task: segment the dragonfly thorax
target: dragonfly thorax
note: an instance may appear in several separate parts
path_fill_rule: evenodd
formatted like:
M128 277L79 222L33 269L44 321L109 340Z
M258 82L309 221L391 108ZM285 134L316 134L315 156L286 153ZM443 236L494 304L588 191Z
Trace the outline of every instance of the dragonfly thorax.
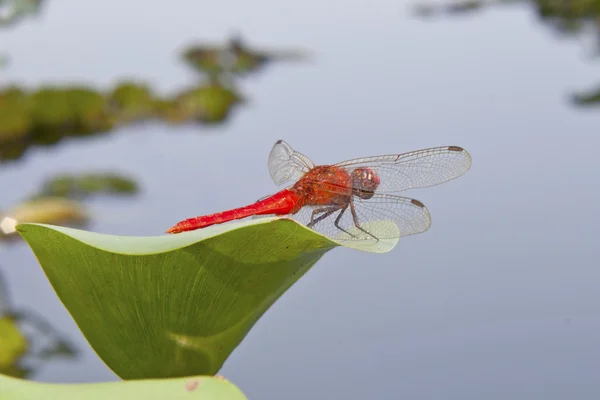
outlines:
M319 205L348 204L352 195L351 178L346 170L332 166L317 166L309 171L293 186L291 190L297 193L302 199L303 205Z
M370 199L374 194L376 190L380 183L380 179L378 175L370 168L357 168L352 171L351 175L351 179L353 191L354 195L362 199Z

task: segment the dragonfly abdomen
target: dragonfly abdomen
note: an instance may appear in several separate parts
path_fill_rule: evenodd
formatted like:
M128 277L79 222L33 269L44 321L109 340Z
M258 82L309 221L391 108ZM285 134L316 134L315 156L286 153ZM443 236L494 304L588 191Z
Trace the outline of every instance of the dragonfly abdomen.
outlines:
M222 212L191 218L181 221L165 232L170 233L179 233L207 227L213 225L231 221L241 219L255 215L283 215L293 213L300 205L299 196L293 191L286 189L250 205Z

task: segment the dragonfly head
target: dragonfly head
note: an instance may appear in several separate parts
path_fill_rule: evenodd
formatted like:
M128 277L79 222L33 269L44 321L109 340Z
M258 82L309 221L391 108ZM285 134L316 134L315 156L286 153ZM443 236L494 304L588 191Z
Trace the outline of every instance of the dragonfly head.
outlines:
M354 195L362 199L370 199L374 194L376 190L380 183L380 179L376 172L370 168L357 168L352 171L351 175L353 192Z

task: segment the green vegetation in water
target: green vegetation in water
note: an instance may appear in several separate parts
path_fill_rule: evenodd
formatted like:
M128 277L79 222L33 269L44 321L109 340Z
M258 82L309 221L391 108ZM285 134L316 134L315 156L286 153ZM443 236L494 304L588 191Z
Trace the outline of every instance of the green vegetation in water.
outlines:
M0 317L0 373L11 376L24 377L27 373L27 369L19 365L18 362L26 353L29 346L27 340L12 317L4 315Z
M431 17L437 15L455 15L469 13L482 10L486 7L497 5L501 5L521 3L529 3L535 10L540 19L547 23L560 32L566 34L576 34L581 32L585 26L592 26L596 32L600 32L600 3L596 0L579 0L565 1L543 0L489 0L485 1L481 0L462 0L442 3L436 5L428 2L422 2L418 3L413 7L416 14L422 17Z
M108 113L107 101L103 95L91 89L80 87L71 87L64 89L52 87L53 88L43 88L33 93L28 101L29 115L33 125L31 135L33 141L43 144L53 144L65 136L74 136L106 131L114 126Z
M138 193L139 189L138 185L135 180L121 174L114 173L90 172L92 173L68 174L63 174L52 177L46 180L39 191L33 198L52 197L61 197L75 199L82 199L101 194L114 195L132 195Z
M32 123L28 115L27 96L25 92L18 88L14 87L10 87L0 93L0 142L9 142L21 140L27 137L30 131Z
M87 208L80 202L60 197L41 197L24 201L11 208L0 212L0 240L12 240L20 238L16 233L16 224L26 222L49 223L83 227L89 222L90 217Z
M0 10L2 11L0 14L0 28L12 26L22 21L25 17L32 16L39 14L42 6L42 0L0 0Z
M242 102L242 96L232 89L215 82L210 81L167 98L155 98L148 86L131 82L120 83L115 89L106 94L85 86L51 87L47 86L30 92L18 87L8 87L0 91L0 162L19 159L31 145L51 145L57 143L66 137L82 137L105 132L135 122L152 119L159 119L168 123L193 122L203 124L213 124L223 122L230 114L233 107Z
M70 118L72 122L72 130L74 134L85 134L108 131L116 124L115 116L111 114L108 105L108 100L105 95L89 88L81 87L72 87L65 91L69 109L71 110Z
M32 122L31 138L33 142L37 142L41 144L51 144L56 143L61 140L72 123L71 117L73 113L67 98L67 92L62 90L49 88L43 88L33 93L27 100L28 101L27 116Z
M107 366L123 379L162 378L196 375L214 375L266 310L325 254L339 244L289 219L262 218L219 225L180 234L149 237L128 237L108 235L61 227L37 224L19 224L17 229L30 246L57 294L90 344ZM355 248L373 252L390 251L398 241L394 240L380 243L358 243Z
M415 13L422 17L432 17L438 15L460 15L479 11L489 6L519 3L530 3L537 13L539 18L562 35L574 37L581 34L593 32L598 48L600 52L600 41L596 40L600 37L600 0L574 0L566 1L544 0L492 0L488 1L478 0L462 0L458 1L446 2L437 5L427 2L419 2L414 7ZM587 107L600 103L600 89L596 88L586 92L578 93L570 96L571 103L579 107Z
M67 341L42 318L28 311L14 310L8 298L7 288L0 273L0 374L22 378L26 378L36 371L44 362L57 357L74 358L77 353L73 346ZM0 395L3 392L0 387Z
M0 317L0 336L2 344L0 351L0 374L21 378L28 378L47 362L58 358L65 359L74 359L78 353L74 346L58 332L45 320L32 312L24 311L16 311ZM27 336L23 331L27 328Z
M587 92L578 93L573 95L572 98L573 103L579 106L600 106L600 86Z
M191 45L182 52L181 57L187 64L195 70L201 73L206 74L212 79L216 78L222 73L230 73L236 75L244 75L258 71L270 62L279 61L295 61L304 60L308 58L307 52L296 50L279 50L271 51L250 49L242 40L240 36L233 36L225 46L209 45Z
M123 196L131 196L139 192L139 187L135 180L122 174L106 172L89 172L78 174L61 174L50 178L43 182L40 189L33 195L8 210L0 211L0 239L16 239L20 237L16 232L16 224L26 222L60 224L75 227L84 227L91 219L91 214L85 204L80 201L97 195Z
M170 104L163 108L163 114L168 121L172 123L180 123L190 121L196 121L206 123L219 123L227 119L230 113L231 107L244 101L240 95L229 88L215 82L212 82L207 84L187 91L176 96Z
M82 85L64 86L47 86L32 90L15 87L0 88L0 162L16 160L22 157L30 145L47 146L56 144L66 137L82 137L105 132L133 123L154 120L174 124L193 123L214 125L225 122L230 116L235 106L245 102L245 98L236 90L231 77L256 71L268 62L286 60L299 60L307 58L306 53L298 51L265 51L251 50L236 36L226 47L200 46L191 47L183 52L182 57L187 63L208 76L208 80L169 96L157 97L151 87L145 83L129 80L118 82L111 90L103 91Z
M131 81L127 81L118 84L115 88L109 95L109 99L111 106L111 110L115 115L117 120L123 122L134 122L154 117L157 110L157 101L151 89L148 85Z

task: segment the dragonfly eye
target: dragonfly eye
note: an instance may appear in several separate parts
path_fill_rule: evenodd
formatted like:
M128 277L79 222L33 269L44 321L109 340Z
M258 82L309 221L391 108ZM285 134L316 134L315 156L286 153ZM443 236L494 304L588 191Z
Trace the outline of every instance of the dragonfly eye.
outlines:
M357 168L353 170L351 175L352 179L353 194L363 199L368 199L372 197L380 183L379 176L372 169L368 168Z

